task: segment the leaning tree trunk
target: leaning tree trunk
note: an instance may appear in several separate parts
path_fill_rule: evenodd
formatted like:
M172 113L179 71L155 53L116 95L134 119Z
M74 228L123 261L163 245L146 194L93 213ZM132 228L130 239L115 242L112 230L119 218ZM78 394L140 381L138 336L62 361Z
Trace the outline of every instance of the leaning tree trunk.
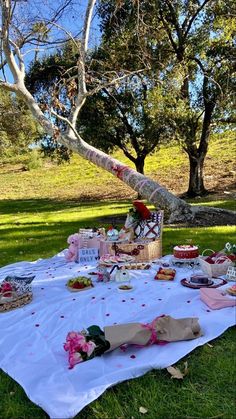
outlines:
M193 197L205 195L206 191L204 184L203 169L204 165L205 155L204 153L200 153L202 154L199 156L188 155L189 159L190 170L189 173L189 181L188 190L186 194L189 197Z

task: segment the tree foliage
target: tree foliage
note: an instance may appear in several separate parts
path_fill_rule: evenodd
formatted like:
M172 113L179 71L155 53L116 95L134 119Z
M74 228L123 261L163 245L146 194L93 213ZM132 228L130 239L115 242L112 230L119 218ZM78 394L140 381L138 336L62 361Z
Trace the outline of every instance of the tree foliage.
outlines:
M171 1L167 0L134 2L135 1L110 1L102 0L99 10L102 30L104 31L102 48L106 45L106 49L110 51L109 62L116 66L140 67L144 63L152 68L154 80L160 80L156 87L149 92L149 98L152 104L152 114L157 120L162 117L163 107L169 117L169 127L175 126L175 136L181 143L189 157L190 165L190 177L188 195L204 194L203 170L204 160L207 153L211 127L224 120L232 120L231 116L234 98L233 92L235 85L233 52L235 45L235 35L236 19L232 12L234 3L230 0L216 2L208 0L201 1L193 0L186 2L182 0Z
M14 95L8 92L0 90L0 157L9 156L13 154L20 154L26 152L29 145L36 143L42 137L42 130L39 124L35 120L23 101L19 99Z
M150 113L150 101L147 97L148 92L155 82L146 71L142 74L133 74L117 86L107 86L88 98L80 113L77 123L77 129L83 136L87 142L107 152L111 152L116 148L120 148L128 159L133 162L140 173L144 173L144 165L146 156L154 151L157 146L168 133L168 127L164 117L155 122ZM64 117L68 114L71 104L67 103L67 96L71 94L71 100L73 100L73 89L70 93L68 84L66 97L65 91L57 91L56 85L62 78L69 79L75 70L77 58L71 41L61 50L57 49L54 54L32 63L26 78L27 86L45 107L45 103L49 106L53 94L53 103ZM107 63L105 49L100 49L91 51L87 64L90 76L88 85L90 90L96 87L96 82L99 78L102 82L102 76L107 69ZM48 154L52 154L55 149L63 152L66 159L68 158L68 153L51 139L43 144L43 150Z

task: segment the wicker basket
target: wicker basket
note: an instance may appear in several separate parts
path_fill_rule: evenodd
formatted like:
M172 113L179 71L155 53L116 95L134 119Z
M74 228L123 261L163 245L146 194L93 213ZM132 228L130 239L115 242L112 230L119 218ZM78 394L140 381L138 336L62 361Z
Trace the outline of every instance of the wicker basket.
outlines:
M0 313L8 312L8 311L19 308L31 302L33 297L33 294L31 293L26 293L19 296L20 295L15 295L13 299L9 301L4 301L4 300L0 298Z
M162 255L162 242L161 238L153 241L124 243L108 243L108 253L113 255L126 254L133 256L135 262L148 262L161 257Z
M200 266L203 272L207 274L210 278L219 276L224 275L227 273L228 267L232 265L232 261L229 258L225 259L222 263L222 258L219 258L217 262L217 259L214 264L210 264L204 260L208 257L203 255L206 251L210 251L214 254L214 251L210 249L206 249L199 258Z

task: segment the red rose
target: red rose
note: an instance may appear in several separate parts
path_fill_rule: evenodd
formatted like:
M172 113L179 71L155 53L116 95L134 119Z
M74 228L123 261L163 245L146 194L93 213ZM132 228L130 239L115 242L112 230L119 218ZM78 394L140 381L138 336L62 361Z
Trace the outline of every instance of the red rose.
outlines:
M149 209L147 208L145 204L144 204L140 201L137 200L133 202L133 205L136 210L140 216L140 218L143 220L152 218L151 217L151 213Z

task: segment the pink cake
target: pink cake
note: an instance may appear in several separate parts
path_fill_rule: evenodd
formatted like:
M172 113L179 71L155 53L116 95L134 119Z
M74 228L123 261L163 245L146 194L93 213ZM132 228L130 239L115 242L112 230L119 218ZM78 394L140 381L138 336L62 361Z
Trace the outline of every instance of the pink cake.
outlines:
M190 259L195 258L199 256L199 251L197 246L191 245L179 245L174 247L174 257L180 259Z

